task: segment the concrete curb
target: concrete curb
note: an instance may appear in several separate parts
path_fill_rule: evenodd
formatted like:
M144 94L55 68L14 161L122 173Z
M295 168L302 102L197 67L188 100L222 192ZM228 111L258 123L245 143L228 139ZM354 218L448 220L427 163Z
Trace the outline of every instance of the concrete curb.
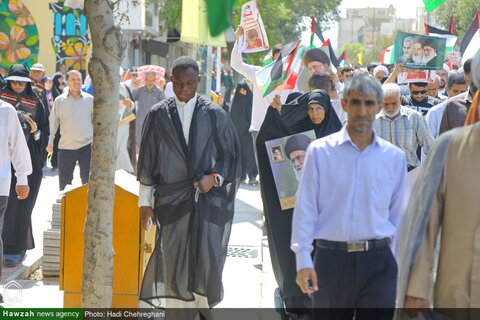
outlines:
M7 278L4 281L1 285L4 285L13 280L21 279L22 280L28 279L28 276L36 270L42 265L43 259L43 255L30 265L29 266L23 265L16 270Z

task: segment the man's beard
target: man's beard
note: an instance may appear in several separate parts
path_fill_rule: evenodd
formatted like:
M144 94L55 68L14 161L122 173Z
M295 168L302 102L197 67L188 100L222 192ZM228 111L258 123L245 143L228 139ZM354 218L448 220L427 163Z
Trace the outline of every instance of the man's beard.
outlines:
M424 54L423 62L426 63L427 63L435 57L436 57L436 53L434 53L428 56L425 56Z
M412 58L413 62L419 64L417 63L422 63L423 59L423 55L417 56L413 55Z
M294 168L294 171L295 177L298 182L300 182L302 176L303 166L301 166L301 167L297 169L298 168Z

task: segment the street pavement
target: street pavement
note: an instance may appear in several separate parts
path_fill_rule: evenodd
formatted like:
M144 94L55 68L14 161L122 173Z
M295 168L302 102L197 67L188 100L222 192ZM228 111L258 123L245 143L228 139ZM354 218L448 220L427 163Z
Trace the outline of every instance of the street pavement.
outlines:
M259 186L253 186L242 184L237 195L235 213L229 245L227 258L223 274L224 294L224 299L216 308L274 308L274 291L277 286L273 275L266 237L263 233L263 220L262 205ZM61 308L63 304L63 292L59 290L58 279L28 280L28 275L40 267L43 253L43 231L50 228L52 205L59 196L57 171L46 167L38 199L32 217L32 222L36 248L28 251L22 266L15 268L3 268L0 284L0 289L6 301L3 306L8 307L26 307ZM14 288L11 282L9 288L3 287L12 279L22 288L21 292ZM249 319L262 319L262 311L258 309ZM80 185L78 167L75 172L73 186Z

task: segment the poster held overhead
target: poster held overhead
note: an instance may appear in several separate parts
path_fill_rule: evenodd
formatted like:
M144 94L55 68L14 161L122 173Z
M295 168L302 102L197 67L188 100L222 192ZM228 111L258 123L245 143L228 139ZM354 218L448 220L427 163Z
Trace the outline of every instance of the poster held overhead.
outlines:
M397 32L394 49L395 61L396 64L403 63L403 67L412 69L429 70L442 70L445 57L446 39L437 37L401 32Z
M269 49L269 45L263 22L257 7L255 1L249 1L242 5L241 20L240 24L244 30L244 34L240 42L245 53L250 53L264 51Z

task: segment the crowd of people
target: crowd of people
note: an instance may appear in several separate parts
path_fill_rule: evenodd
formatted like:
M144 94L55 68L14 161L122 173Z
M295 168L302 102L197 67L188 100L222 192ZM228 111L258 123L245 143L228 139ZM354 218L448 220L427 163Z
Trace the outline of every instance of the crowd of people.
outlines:
M155 249L144 276L140 300L154 307L181 308L169 311L171 319L194 319L198 308L203 318L210 318L209 310L223 299L222 274L234 212L234 198L241 182L260 186L273 268L287 316L298 319L372 319L371 308L384 308L374 319L392 319L394 307L407 307L409 317L426 308L467 308L480 305L480 300L472 286L480 285L476 277L480 204L475 191L480 180L478 141L480 136L478 121L480 58L467 59L459 70L452 70L445 64L432 80L400 83L399 76L407 69L401 64L334 68L327 53L319 47L306 51L302 61L308 80L305 84L264 97L255 74L263 67L245 64L238 41L244 30L239 26L230 61L231 68L244 77L233 92L223 86L217 91L218 105L196 93L200 79L198 63L188 56L176 59L167 78L159 87L156 72L146 72L141 80L136 70L130 70L130 79L120 84L116 167L136 175L140 185L139 202L141 222L146 230L153 222L161 227ZM88 183L93 135L93 110L94 88L88 76L84 81L81 73L61 65L57 73L48 78L41 63L29 67L19 64L13 65L0 85L0 252L5 267L17 266L34 245L31 218L47 161L58 173L60 191L72 183L74 170L78 162L82 184ZM289 159L299 184L294 209L281 209L269 158L276 162ZM432 43L406 37L404 43L405 61L429 63L437 58ZM288 136L285 148L275 147L270 155L265 142ZM272 60L277 60L283 46L277 44L272 51ZM419 176L412 191L409 182L414 173ZM432 285L432 270L436 270L436 285ZM312 130L316 139L309 138L304 132ZM448 316L455 318L459 313L453 309ZM439 249L435 250L438 234L441 238Z

